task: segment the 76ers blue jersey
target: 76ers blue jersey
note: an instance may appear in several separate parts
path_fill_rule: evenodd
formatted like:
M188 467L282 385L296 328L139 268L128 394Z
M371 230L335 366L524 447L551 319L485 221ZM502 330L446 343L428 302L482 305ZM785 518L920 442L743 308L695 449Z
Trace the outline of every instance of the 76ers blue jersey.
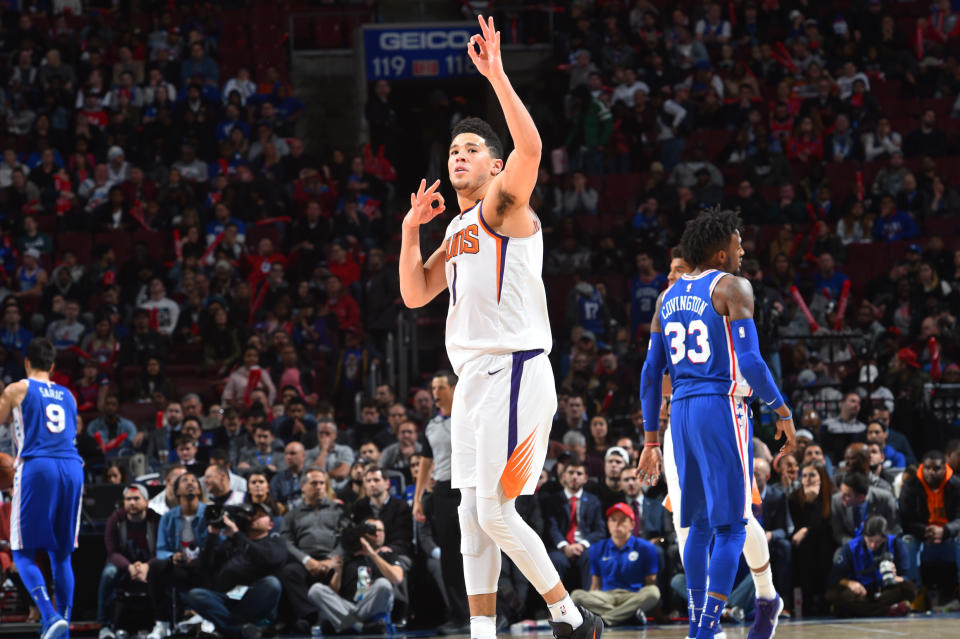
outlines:
M68 389L55 383L26 378L28 389L21 403L14 411L15 433L19 457L25 458L38 457L46 457L80 459L75 443L77 409L74 396Z
M664 295L659 314L660 327L672 384L673 400L700 395L719 395L739 397L750 397L753 390L741 375L734 350L729 317L718 314L712 302L712 293L719 280L728 273L715 270L708 270L696 276L683 275Z

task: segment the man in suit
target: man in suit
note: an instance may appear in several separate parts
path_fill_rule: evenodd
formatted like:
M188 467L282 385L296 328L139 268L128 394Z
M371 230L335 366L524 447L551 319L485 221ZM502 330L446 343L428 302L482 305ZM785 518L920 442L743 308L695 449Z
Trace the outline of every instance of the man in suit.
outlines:
M600 500L594 495L583 490L586 474L584 463L579 459L572 459L566 466L561 477L562 491L554 495L545 509L546 518L549 555L567 588L589 590L591 581L587 548L606 537ZM574 576L574 568L578 571L578 581L567 584Z
M888 491L869 486L868 478L858 471L844 474L839 491L833 495L831 502L831 525L835 544L844 546L859 534L858 531L868 516L879 515L886 519L891 534L900 534L899 513L896 498Z
M754 477L761 499L761 510L760 521L765 531L770 555L770 561L776 590L789 602L791 598L792 590L791 559L792 555L791 538L794 526L790 518L786 495L776 486L768 483L771 472L770 466L764 459L757 457L754 461Z

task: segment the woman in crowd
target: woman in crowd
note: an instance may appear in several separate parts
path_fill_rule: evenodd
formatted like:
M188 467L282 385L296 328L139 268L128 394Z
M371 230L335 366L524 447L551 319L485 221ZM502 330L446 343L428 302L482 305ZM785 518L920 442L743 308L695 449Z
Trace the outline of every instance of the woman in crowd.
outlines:
M246 503L259 504L264 504L269 507L270 511L273 515L274 525L274 530L278 531L282 525L283 517L287 510L284 504L276 502L271 492L268 478L266 473L257 471L253 471L248 477L247 482L247 493L245 499Z
M827 609L823 594L834 548L830 523L831 497L836 490L824 466L820 463L811 461L804 464L800 472L800 486L789 494L789 510L795 528L791 538L794 586L801 588L803 613L806 617L825 614Z

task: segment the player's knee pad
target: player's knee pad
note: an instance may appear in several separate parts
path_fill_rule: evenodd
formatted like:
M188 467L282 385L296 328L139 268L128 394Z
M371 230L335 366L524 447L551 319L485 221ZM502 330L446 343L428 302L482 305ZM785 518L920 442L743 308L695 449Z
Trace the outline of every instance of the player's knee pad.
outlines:
M464 556L476 556L482 553L483 548L484 534L478 521L476 499L468 500L465 492L458 508L458 516L460 525L461 537L461 551Z
M504 543L510 539L510 531L504 516L504 512L497 498L479 498L477 501L477 516L479 525L482 531L503 549Z
M765 532L760 524L755 517L749 517L745 527L745 539L743 547L743 554L747 564L752 569L759 569L769 562L770 556L767 542Z

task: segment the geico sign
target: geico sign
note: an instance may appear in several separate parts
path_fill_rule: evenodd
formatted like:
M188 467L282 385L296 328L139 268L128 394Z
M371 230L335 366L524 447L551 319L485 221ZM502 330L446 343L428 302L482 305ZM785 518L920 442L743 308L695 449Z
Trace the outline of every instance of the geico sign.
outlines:
M461 49L466 47L472 34L469 30L443 31L431 30L433 31L384 31L380 33L379 40L380 49L384 51Z

